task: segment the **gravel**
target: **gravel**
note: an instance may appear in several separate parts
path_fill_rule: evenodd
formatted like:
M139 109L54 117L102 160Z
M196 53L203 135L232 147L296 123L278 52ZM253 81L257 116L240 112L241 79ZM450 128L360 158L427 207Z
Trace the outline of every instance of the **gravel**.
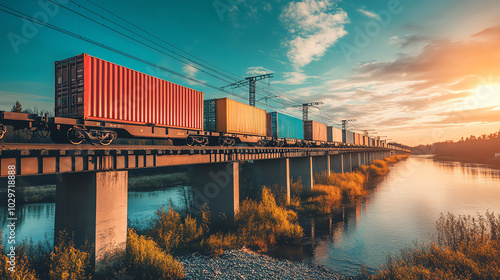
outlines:
M213 257L202 255L196 253L177 258L183 264L185 274L188 279L238 279L242 280L253 279L333 279L347 279L334 273L324 266L318 266L310 265L298 262L293 262L286 260L280 260L267 256L256 253L246 249L241 249L237 250L229 250L219 257Z

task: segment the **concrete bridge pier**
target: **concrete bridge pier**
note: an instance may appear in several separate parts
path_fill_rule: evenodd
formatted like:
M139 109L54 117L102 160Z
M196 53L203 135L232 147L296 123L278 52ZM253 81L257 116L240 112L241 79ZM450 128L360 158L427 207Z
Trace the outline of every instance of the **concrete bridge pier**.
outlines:
M326 172L326 173L329 177L331 170L331 161L330 156L326 155L326 156L313 157L313 170L314 174L319 173Z
M336 155L332 155L331 158L331 167L333 172L336 173L344 173L344 155L342 154L338 154Z
M301 158L290 158L290 175L293 179L294 182L301 178L303 185L311 189L312 189L314 185L313 170L313 157L303 157Z
M290 159L286 158L281 159L261 160L253 162L254 171L253 174L253 180L255 187L260 187L264 185L269 187L273 185L273 184L277 184L285 187L286 191L286 199L287 203L290 203Z
M361 166L360 163L361 160L360 153L352 153L351 155L352 163L352 167L351 171L355 169L360 167Z
M102 171L98 172L67 173L60 175L62 179L56 186L55 239L59 232L63 230L70 234L74 234L74 241L76 246L82 246L85 240L94 245L93 263L97 271L101 270L104 257L126 250L127 230L127 205L128 171Z
M344 169L343 167L343 172L352 172L353 168L352 165L352 154L350 153L346 154L343 154L343 163Z
M239 162L230 162L226 163L214 163L210 164L196 165L194 169L193 192L193 211L195 215L199 214L199 210L206 204L214 218L221 218L223 215L230 219L234 219L234 217L237 213L239 208Z

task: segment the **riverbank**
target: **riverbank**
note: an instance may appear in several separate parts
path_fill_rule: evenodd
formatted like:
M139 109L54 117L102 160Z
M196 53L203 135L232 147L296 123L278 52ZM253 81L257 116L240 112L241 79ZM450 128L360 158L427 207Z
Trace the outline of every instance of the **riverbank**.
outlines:
M483 164L495 169L500 169L500 157L498 158L486 159L477 159L464 157L456 156L448 156L432 155L428 155L433 157L431 158L436 161L451 161L464 163L475 164Z
M355 278L345 278L338 274L323 266L317 266L277 259L256 253L247 249L227 250L220 256L215 258L197 253L177 258L184 267L184 272L187 279L226 279L230 280L237 279L330 279L336 280L347 279L357 279Z

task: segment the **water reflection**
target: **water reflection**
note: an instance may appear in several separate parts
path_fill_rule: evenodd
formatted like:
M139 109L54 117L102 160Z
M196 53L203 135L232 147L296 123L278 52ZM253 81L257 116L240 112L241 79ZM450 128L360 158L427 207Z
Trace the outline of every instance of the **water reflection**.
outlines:
M26 239L30 239L36 242L48 240L52 244L54 236L55 208L55 203L38 203L34 204L17 205L16 214L17 219L16 224L16 241L20 242ZM176 187L157 191L145 192L129 192L128 197L128 217L132 223L139 221L143 221L154 216L156 210L164 205L167 209L171 202L174 209L181 211L185 210L185 204L182 193L185 187ZM6 236L7 224L7 209L3 204L0 208L0 227L4 232L4 237ZM184 190L190 191L188 188Z
M346 206L330 217L308 218L298 220L306 231L303 245L283 246L268 253L272 256L327 266L346 275L357 275L361 264L367 265L373 273L384 262L388 253L397 254L399 250L412 245L416 239L420 242L430 241L435 233L434 225L441 213L451 212L457 215L474 215L491 211L500 213L500 171L489 168L483 165L454 162L435 162L427 157L412 157L406 161L399 163L391 168L391 172L379 182L377 186L365 200Z

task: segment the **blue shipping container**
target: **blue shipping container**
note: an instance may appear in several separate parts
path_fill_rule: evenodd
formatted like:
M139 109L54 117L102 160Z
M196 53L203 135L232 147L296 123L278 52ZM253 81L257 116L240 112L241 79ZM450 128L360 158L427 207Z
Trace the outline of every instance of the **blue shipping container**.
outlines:
M292 117L276 112L272 112L267 114L267 122L268 136L278 138L303 139L304 139L303 124L302 120L297 118Z

